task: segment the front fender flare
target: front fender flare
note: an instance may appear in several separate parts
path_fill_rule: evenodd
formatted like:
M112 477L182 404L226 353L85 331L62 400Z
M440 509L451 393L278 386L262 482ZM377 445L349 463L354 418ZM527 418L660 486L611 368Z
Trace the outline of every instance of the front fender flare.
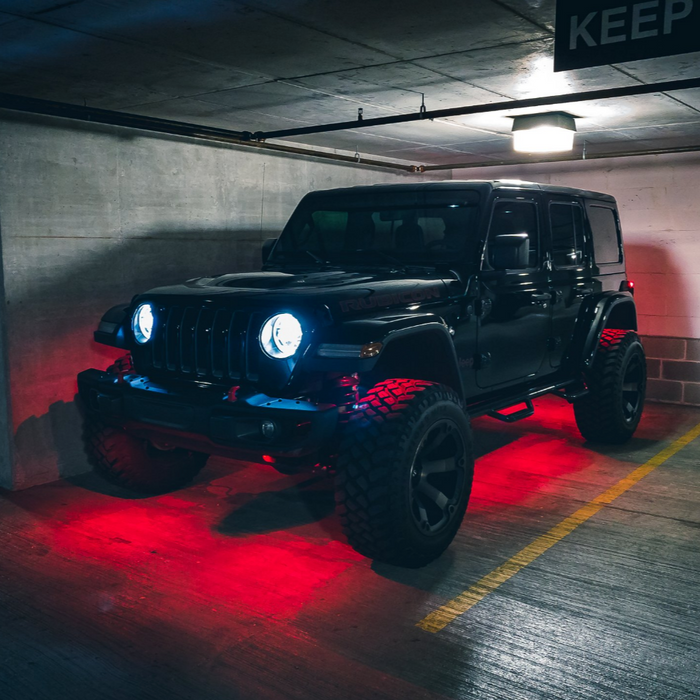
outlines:
M94 340L101 344L124 349L128 347L127 334L126 332L130 322L128 311L131 304L120 304L109 309L102 317L97 330L94 333Z
M434 314L423 314L419 316L411 316L351 321L346 322L335 328L331 334L326 334L322 342L318 343L304 359L304 369L309 371L353 373L369 373L376 369L386 356L388 350L395 348L397 343L405 343L405 352L410 353L412 343L424 344L427 337L435 340L443 353L442 358L435 358L445 376L449 377L449 383L462 397L463 391L456 353L449 328L442 318ZM338 346L359 347L371 343L381 343L381 350L377 356L369 358L352 357L342 358L318 357L319 347L337 344Z

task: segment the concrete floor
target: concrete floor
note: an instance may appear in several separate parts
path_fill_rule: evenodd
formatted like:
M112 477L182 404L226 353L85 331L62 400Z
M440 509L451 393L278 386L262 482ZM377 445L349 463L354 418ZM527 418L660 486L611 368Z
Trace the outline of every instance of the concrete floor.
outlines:
M700 439L690 444L443 630L433 635L416 627L418 621L514 555L519 550L658 453L667 444L700 423L700 410L651 404L636 437L627 447L601 449L582 444L569 406L550 398L538 401L536 417L508 427L486 418L475 421L479 460L471 506L456 542L440 560L418 571L373 564L350 549L339 532L329 482L317 477L284 477L269 468L212 460L190 489L158 498L139 498L114 490L91 475L19 492L0 492L0 698L201 699L494 698L660 699L700 697L700 551L698 536L700 524Z

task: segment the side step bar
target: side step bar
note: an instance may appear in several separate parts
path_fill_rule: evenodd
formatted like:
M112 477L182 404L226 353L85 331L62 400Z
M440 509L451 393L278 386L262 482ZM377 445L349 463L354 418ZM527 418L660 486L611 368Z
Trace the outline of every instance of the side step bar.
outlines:
M534 414L534 407L530 399L526 399L525 401L518 403L524 403L526 407L522 409L509 414L503 414L496 410L492 410L487 413L488 416L507 423L512 423L529 417Z
M482 401L466 406L467 411L471 417L488 416L510 423L529 417L533 414L532 400L539 397L549 394L557 396L571 403L588 394L588 390L582 380L570 380L537 387L532 387L519 395L493 395ZM520 404L525 404L525 408L510 414L504 414L500 412Z
M551 392L551 393L560 397L571 403L587 395L589 392L588 388L581 385L577 388L575 388L570 386L563 389Z

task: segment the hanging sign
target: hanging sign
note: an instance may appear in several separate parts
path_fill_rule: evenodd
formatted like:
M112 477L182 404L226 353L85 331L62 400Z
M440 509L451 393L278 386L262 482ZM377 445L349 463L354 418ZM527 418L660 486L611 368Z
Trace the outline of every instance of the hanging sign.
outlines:
M700 0L648 0L633 2L622 0L557 0L556 17L554 71L561 71L637 60L700 51Z

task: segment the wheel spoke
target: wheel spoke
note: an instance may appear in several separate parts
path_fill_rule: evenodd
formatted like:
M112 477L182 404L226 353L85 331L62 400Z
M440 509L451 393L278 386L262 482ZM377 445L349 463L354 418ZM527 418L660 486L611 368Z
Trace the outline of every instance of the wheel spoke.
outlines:
M422 462L421 469L423 475L426 475L451 472L456 470L456 464L455 457L454 456L443 459L426 461Z
M627 402L625 406L625 410L629 416L630 416L634 415L635 408L633 404L629 402Z
M419 519L419 523L422 527L429 528L430 524L428 517L427 512L424 506L419 499L416 499L416 502L419 513L420 518Z
M446 495L430 484L427 481L423 480L418 487L418 491L423 495L435 503L438 508L442 511L444 511L448 503L448 499Z
M639 388L639 384L636 382L631 382L623 384L622 389L625 392L638 392Z
M424 454L429 454L437 450L443 443L447 437L449 431L447 429L444 425L442 425L430 434L424 446Z

